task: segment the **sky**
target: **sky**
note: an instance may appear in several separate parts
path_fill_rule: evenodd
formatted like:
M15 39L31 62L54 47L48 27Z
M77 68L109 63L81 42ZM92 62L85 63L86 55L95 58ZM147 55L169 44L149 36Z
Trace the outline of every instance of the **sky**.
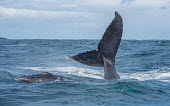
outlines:
M117 11L120 13L123 19L124 23L123 39L133 39L142 40L157 39L170 40L170 0L0 0L0 37L3 37L13 39L101 39L104 32L107 27L114 18L114 12Z

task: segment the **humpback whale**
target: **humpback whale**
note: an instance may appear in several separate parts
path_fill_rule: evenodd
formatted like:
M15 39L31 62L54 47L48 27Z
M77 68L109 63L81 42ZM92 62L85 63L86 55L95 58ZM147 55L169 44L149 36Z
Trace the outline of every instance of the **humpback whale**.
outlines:
M85 52L84 53L80 53L74 56L68 56L72 59L80 63L87 65L100 67L104 67L104 79L108 80L115 79L119 79L120 77L117 72L115 66L115 57L121 41L123 30L123 22L122 18L118 12L116 10L115 12L115 17L111 23L107 28L103 36L98 45L98 50L94 50ZM53 81L57 80L62 81L69 80L73 80L73 78L57 75L53 75L53 74L46 72L44 72L39 74L26 76L21 76L15 79L20 82L32 82L49 81Z

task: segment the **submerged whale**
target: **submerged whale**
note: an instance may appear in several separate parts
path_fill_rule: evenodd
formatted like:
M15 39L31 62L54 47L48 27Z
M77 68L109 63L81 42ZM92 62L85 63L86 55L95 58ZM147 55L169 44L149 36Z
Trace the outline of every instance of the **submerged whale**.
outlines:
M115 65L115 57L120 44L123 31L123 22L122 18L118 12L116 10L115 13L115 17L111 23L106 30L103 36L98 45L98 50L94 50L85 52L84 53L80 53L77 55L73 56L69 56L69 57L78 62L86 65L95 66L104 67L104 79L108 80L113 79L118 79L120 78L116 70ZM21 76L15 79L20 82L32 82L49 81L56 81L75 80L72 78L58 75L54 75L52 74L47 72L43 72L43 73L33 75L25 76Z
M26 75L22 76L21 76L15 79L19 82L34 82L49 81L60 81L73 80L73 78L62 76L58 75L54 75L50 73L46 72L43 72L43 73L32 75L24 76Z

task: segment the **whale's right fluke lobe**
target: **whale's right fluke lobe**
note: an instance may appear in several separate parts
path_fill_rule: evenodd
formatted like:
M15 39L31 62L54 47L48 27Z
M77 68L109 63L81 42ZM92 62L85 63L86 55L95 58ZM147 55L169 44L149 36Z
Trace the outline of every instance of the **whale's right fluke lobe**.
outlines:
M98 50L101 54L105 56L105 57L114 58L116 54L119 47L122 35L123 29L123 21L121 17L118 12L115 12L115 17L111 23L106 30L98 46Z

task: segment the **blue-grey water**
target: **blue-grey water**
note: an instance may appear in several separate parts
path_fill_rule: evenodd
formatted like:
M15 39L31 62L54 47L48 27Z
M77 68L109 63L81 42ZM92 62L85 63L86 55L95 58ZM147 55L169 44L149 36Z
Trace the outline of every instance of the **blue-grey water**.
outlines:
M109 81L103 80L103 67L93 67L84 65L70 59L67 55L72 55L89 50L97 49L97 47L99 40L15 40L1 39L0 42L0 106L61 106L59 105L78 106L80 105L85 106L91 106L100 105L104 106L117 105L141 105L166 106L170 105L170 41L166 40L124 40L122 41L116 57L116 67L120 75L121 79L119 80L113 80ZM57 81L34 83L20 83L15 80L16 76L26 75L30 75L40 73L45 71L50 73L68 76L75 78L82 79L79 81Z

